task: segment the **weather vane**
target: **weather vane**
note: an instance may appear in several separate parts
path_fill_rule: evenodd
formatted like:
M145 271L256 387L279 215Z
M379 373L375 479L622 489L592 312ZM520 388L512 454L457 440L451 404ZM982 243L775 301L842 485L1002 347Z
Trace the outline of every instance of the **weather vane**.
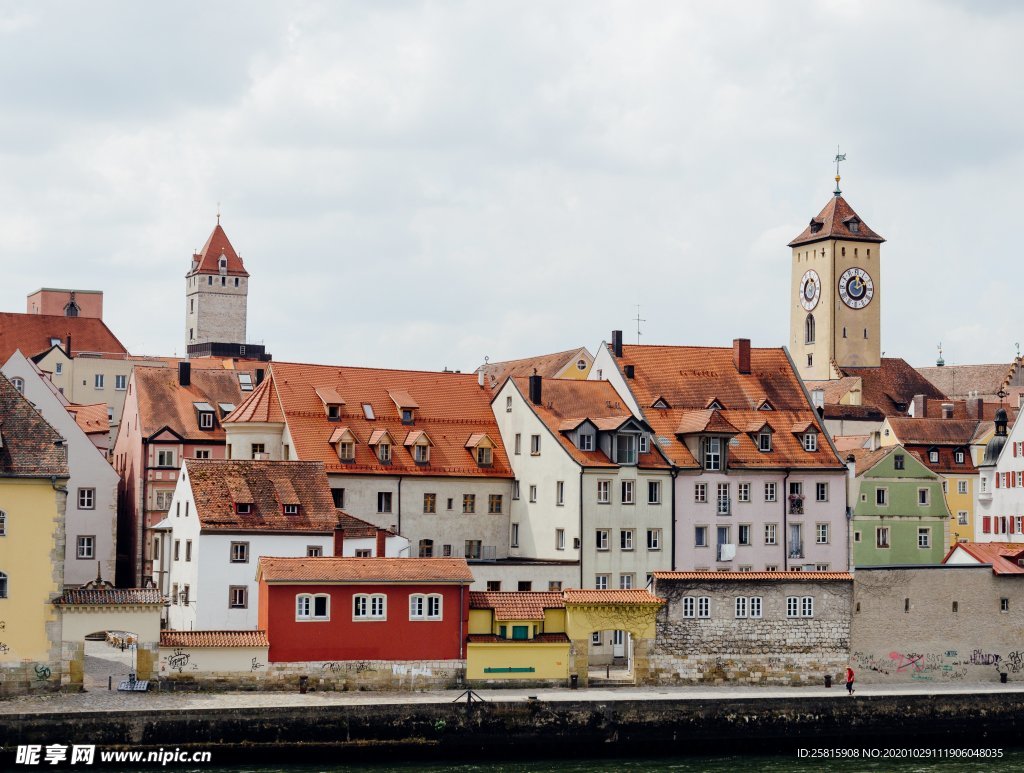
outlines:
M839 185L840 180L839 163L846 160L846 154L838 152L841 146L837 145L837 152L834 158L836 166L836 173L835 177L836 187L834 194L838 197L841 193Z
M634 319L637 324L637 343L640 344L640 338L642 334L640 326L642 322L646 322L647 320L640 317L640 305L638 304L636 305L637 311L637 315Z
M943 366L944 364L943 351L942 342L940 341L937 346L938 352L937 366Z
M217 209L216 213L217 223L219 226L220 222L221 213L220 210L220 203L218 200L217 205Z

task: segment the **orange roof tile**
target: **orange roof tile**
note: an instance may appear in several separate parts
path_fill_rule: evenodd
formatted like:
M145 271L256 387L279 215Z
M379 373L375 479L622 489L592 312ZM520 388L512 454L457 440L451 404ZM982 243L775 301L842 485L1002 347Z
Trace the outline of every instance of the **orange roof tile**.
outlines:
M62 350L67 345L67 338L71 337L72 357L84 352L108 354L122 356L127 355L127 350L99 318L0 312L0 362L5 362L17 349L30 359L48 351L52 348L51 339L59 339Z
M490 609L494 611L494 619L499 621L512 620L543 620L545 609L564 609L565 603L561 592L470 592L470 609Z
M180 385L178 370L169 368L143 368L134 368L133 373L138 400L139 419L143 436L148 437L167 427L180 436L191 441L223 442L225 435L219 415L215 412L213 429L200 429L196 403L206 403L215 406L219 403L240 404L243 396L238 379L239 371L211 370L191 371L189 386Z
M571 641L566 633L540 633L529 639L516 639L512 640L492 634L468 634L467 641L472 644L503 644L514 643L517 647L521 645L542 644L569 644Z
M574 349L551 354L506 361L489 363L481 366L487 387L495 389L499 388L508 377L527 377L535 374L547 378L555 378L568 366L583 359L589 362L592 358L584 346Z
M831 198L817 217L813 218L805 230L788 244L792 247L829 239L838 239L879 243L885 242L884 238L877 234L864 223L845 200L837 194ZM856 232L850 230L850 222L856 220L860 223Z
M287 531L325 533L332 532L338 520L329 484L322 463L293 461L204 460L186 459L184 463L196 506L196 514L203 530L252 531ZM284 515L284 504L300 504L297 515ZM236 513L236 503L251 504L251 513Z
M59 433L45 420L32 403L23 396L4 375L0 373L0 477L45 477L56 476L62 478L68 477L68 450Z
M398 583L447 583L470 584L474 578L465 559L423 558L345 558L329 557L307 558L288 558L260 557L258 577L269 583L347 583L351 582Z
M862 384L861 407L875 407L887 416L899 416L906 415L915 395L921 394L928 398L941 398L945 397L938 389L901 358L881 358L880 365L876 367L843 367L841 371L845 377L860 377Z
M161 647L183 647L198 648L221 647L270 647L266 631L262 630L193 630L189 631L161 630L159 643Z
M322 461L328 473L512 478L512 474L490 404L491 392L480 388L473 374L425 372L273 362L265 382L229 417L228 422L280 420L286 421L296 455L301 459ZM329 420L315 389L329 387L346 396L349 405L341 408L339 420L358 437L367 438L374 432L387 430L392 438L404 438L411 429L426 431L433 445L428 463L416 463L412 448L395 447L390 464L380 462L371 446L358 444L353 461L342 463L330 441L338 424ZM491 466L479 466L471 450L465 447L466 439L476 433L487 435L495 443ZM418 403L414 425L405 424L389 393L401 391L415 395ZM375 419L367 419L361 407L365 403L372 406ZM263 408L250 410L258 401Z
M653 573L656 580L701 581L796 581L801 582L824 581L836 581L853 582L853 574L841 572L816 572L802 571L780 572L685 572L657 571Z
M888 422L898 440L904 444L943 445L965 446L970 443L979 422L974 419L957 419L890 417Z
M1018 562L1024 558L1024 544L1019 543L983 542L968 542L955 544L943 559L942 563L946 564L951 556L958 548L967 553L981 563L992 565L993 573L999 575L1013 575L1024 574L1024 568Z
M655 604L659 605L664 604L665 600L658 597L643 589L619 590L592 590L568 589L563 591L563 596L566 604L625 604L632 605Z
M882 447L875 449L870 449L865 447L853 448L847 452L847 456L853 456L855 464L855 474L860 475L868 471L883 459L891 451L900 447L895 446Z
M620 371L628 364L634 367L634 378L624 380L639 406L652 406L660 396L671 408L643 408L644 417L654 431L658 448L679 468L697 468L698 462L680 437L680 428L689 430L703 424L706 410L709 432L712 411L734 428L749 428L767 421L775 429L770 452L760 453L754 432L740 432L729 441L727 460L729 469L802 468L837 468L843 465L826 440L819 441L816 451L806 452L799 438L789 431L796 424L805 423L822 431L821 425L784 350L780 348L750 348L751 373L739 373L733 361L733 347L623 345L623 356L615 359ZM714 397L724 407L718 411L705 408ZM766 398L775 410L758 410Z
M241 259L231 244L223 228L218 222L201 251L193 255L193 261L197 264L185 276L190 276L197 273L206 274L219 274L219 260L222 255L226 258L226 274L232 276L250 276L245 269Z
M107 403L87 404L89 405L69 404L66 408L77 424L86 434L107 434L110 429Z
M330 387L320 387L315 390L316 394L325 404L344 405L345 401L339 393L334 389Z

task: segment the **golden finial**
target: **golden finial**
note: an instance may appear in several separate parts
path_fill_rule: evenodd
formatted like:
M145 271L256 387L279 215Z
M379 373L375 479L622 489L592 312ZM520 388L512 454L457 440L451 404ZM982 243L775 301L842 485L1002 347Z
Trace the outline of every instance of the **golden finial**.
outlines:
M841 191L839 186L840 180L839 167L839 163L846 160L846 153L839 153L839 145L837 145L837 152L834 159L836 166L836 173L835 178L836 186L834 194L837 197L841 195Z

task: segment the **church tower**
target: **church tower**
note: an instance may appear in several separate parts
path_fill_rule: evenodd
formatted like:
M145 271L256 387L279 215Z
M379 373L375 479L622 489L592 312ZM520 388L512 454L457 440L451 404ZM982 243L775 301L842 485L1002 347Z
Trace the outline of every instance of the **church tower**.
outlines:
M885 240L864 223L841 195L838 173L833 197L802 233L789 243L792 253L790 350L803 380L827 380L839 377L832 366L879 367L881 360L880 323L881 276L880 246Z
M200 252L192 256L190 271L186 275L186 318L185 327L186 345L189 356L209 355L220 356L245 356L246 340L248 280L249 275L221 225L218 214L217 224Z

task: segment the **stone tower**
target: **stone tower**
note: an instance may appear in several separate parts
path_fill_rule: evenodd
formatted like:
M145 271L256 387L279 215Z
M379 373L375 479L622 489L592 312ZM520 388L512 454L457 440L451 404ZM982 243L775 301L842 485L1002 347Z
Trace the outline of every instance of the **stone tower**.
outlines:
M881 281L880 244L885 240L865 224L840 194L838 174L833 197L802 233L789 243L792 253L790 350L802 378L806 380L826 380L840 377L832 366L878 367L881 361L880 320Z
M247 300L249 276L220 223L218 214L218 222L202 250L192 256L191 267L186 276L186 321L185 328L186 346L190 356L194 354L228 354L211 350L211 345L225 345L235 349L244 348L246 343Z

